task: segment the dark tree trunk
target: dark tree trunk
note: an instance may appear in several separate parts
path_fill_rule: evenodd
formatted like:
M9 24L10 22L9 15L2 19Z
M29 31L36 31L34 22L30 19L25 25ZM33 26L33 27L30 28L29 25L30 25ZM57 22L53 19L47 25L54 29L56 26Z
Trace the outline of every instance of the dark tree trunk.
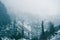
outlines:
M0 40L3 40L1 38L0 36Z

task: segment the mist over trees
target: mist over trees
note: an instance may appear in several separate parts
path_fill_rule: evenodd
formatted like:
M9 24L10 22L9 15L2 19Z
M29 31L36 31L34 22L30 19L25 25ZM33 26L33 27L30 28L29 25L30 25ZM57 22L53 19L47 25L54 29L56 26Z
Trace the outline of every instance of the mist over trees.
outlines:
M13 20L10 18L10 15L7 13L7 10L4 4L2 2L0 2L0 40L2 40L2 38L6 37L12 39L18 40L18 39L23 39L24 38L29 40L48 40L49 39L50 40L52 38L52 36L54 36L58 34L54 32L57 32L58 30L60 30L60 25L56 26L55 28L54 23L50 22L48 23L48 29L46 31L44 30L45 29L44 27L46 26L44 25L44 21L41 22L38 19L37 20L36 19L34 19L34 17L31 18L31 17L27 17L27 18L21 17L21 19L18 18L17 19L15 18ZM30 26L31 27L31 31L28 30L27 28L25 28L25 26L24 26L24 22L26 22L27 25L30 25L26 27L29 27ZM23 16L23 15L20 15ZM29 18L30 18L30 19ZM27 21L27 22L26 21ZM19 22L19 23L18 22Z
M15 19L13 20L11 19L9 13L8 15L7 10L5 6L1 1L0 4L0 40L2 40L2 38L7 37L12 39L15 38L16 40L20 38L21 38L21 33L17 32L17 29L16 24L17 24Z
M0 2L0 26L10 24L11 20L9 14L8 16L7 10L3 3Z
M6 27L7 29L7 25L11 24L11 20L9 15L7 14L7 10L5 6L1 1L0 4L0 40L2 36L3 37L5 33L4 34Z

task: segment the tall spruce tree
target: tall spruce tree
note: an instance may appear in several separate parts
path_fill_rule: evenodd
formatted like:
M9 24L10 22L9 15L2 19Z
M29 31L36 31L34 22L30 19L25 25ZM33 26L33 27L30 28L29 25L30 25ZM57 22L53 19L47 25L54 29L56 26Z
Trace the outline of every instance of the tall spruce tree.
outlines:
M4 36L4 31L1 30L4 30L6 27L6 25L10 24L11 20L10 21L10 17L7 13L7 10L4 4L0 1L0 40L1 40L1 37Z

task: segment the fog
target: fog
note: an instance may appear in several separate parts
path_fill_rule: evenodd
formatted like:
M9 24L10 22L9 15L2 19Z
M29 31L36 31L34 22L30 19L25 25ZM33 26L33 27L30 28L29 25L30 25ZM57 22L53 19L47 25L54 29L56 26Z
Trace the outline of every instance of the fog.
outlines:
M56 25L60 24L60 0L1 0L2 2L3 3L4 3L7 8L8 12L12 15L13 14L17 16L19 16L23 15L24 16L25 15L30 18L36 18L47 21L51 21ZM30 16L29 17L29 15L30 15Z

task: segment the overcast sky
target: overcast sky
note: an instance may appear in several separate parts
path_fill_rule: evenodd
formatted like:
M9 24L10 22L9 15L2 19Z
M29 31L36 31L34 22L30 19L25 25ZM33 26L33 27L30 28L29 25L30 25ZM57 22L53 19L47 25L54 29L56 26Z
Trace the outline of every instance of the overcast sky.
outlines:
M39 17L40 19L49 20L50 20L56 24L60 24L60 0L2 0L2 1L8 9L9 11L15 13L16 15L20 15L22 13L26 13L30 14L34 16L35 14L35 17Z

